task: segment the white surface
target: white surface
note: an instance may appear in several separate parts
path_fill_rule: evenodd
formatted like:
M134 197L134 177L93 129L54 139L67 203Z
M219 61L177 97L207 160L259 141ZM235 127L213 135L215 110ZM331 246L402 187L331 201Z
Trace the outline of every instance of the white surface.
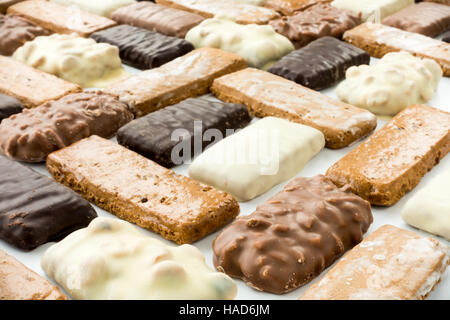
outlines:
M372 232L382 225L390 224L415 231L421 235L433 237L445 244L450 245L450 242L442 238L433 236L427 233L408 226L401 218L401 211L406 202L420 189L441 173L450 169L450 156L447 156L430 172L424 177L419 185L392 207L372 207L374 221L366 235ZM351 146L338 150L324 149L315 157L306 166L297 176L310 176L318 174L324 174L332 164L356 147L359 142ZM46 244L30 252L26 252L16 249L0 240L0 248L18 259L23 263L41 275L45 276L40 266L40 258L51 243ZM269 300L282 299L297 299L310 285L310 283L287 294L278 295L255 291L240 280L236 280L238 287L237 299L265 299ZM443 78L434 97L427 104L450 112L450 78ZM247 215L253 212L258 204L262 203L281 190L287 182L276 186L261 196L248 202L240 203L242 215ZM450 299L450 271L449 267L441 282L431 294L428 299ZM212 253L211 244L218 232L217 232L193 244L206 256L207 263L212 267ZM188 164L174 168L176 173L187 175ZM39 172L49 175L43 164L41 165L30 165ZM336 97L334 93L335 87L321 91L331 97ZM114 217L114 216L101 209L95 207L100 216ZM158 239L162 239L159 235L146 231L144 232ZM377 130L387 122L380 120ZM325 274L327 270L312 281L315 282ZM163 239L167 244L171 242Z

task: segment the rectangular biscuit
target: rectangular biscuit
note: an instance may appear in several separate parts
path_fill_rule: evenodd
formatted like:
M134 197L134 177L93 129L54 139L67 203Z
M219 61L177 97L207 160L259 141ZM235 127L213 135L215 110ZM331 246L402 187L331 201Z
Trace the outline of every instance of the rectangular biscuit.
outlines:
M149 69L159 67L162 65L194 50L194 46L186 40L174 37L170 37L156 32L124 24L93 33L90 37L99 42L111 44L119 48L120 56L125 63L136 68L143 69Z
M116 22L107 18L82 11L75 7L69 7L48 1L38 0L30 0L18 3L8 8L8 14L13 14L25 17L27 19L46 29L56 33L61 33L65 34L76 33L83 37L87 37L93 32L105 29L116 25Z
M389 225L385 225L375 231L343 257L324 277L305 292L300 300L408 300L425 299L439 282L450 261L450 250L448 246L440 243L434 239L421 237L413 232Z
M323 37L312 42L308 45L292 52L282 58L271 67L268 71L304 86L316 90L326 89L345 77L346 70L352 66L357 66L363 64L369 64L371 56L364 51L345 42L339 40L333 37Z
M326 147L335 149L344 147L368 134L374 130L377 124L376 117L370 112L333 99L320 93L268 72L249 68L216 79L211 87L211 91L220 99L229 102L245 104L250 112L258 117L275 116L316 128L325 135Z
M274 11L270 9L230 0L156 0L156 3L177 9L184 10L198 14L206 18L211 18L217 16L224 16L240 24L267 24L272 19L280 17L280 15Z
M0 251L0 300L67 300L68 298L62 293L58 287L53 285L48 281L24 265L13 257L1 250Z
M289 179L300 172L311 159L324 148L325 140L323 134L319 131L313 128L273 117L266 117L215 144L197 157L189 168L189 175L197 180L230 193L240 201L248 201L268 191L274 186Z
M47 101L58 99L68 94L82 91L81 87L75 84L71 83L49 74L35 69L31 67L7 57L0 56L0 93L12 96L21 101L24 106L29 108L37 106Z
M344 33L343 39L348 42L366 51L373 57L380 58L389 52L406 51L416 56L423 57L435 60L441 67L445 76L450 76L450 44L415 33L410 32L376 23L366 22Z
M402 217L405 222L415 227L437 235L441 236L450 241L450 167L441 173L429 183L422 188L407 201L402 210Z
M187 99L175 105L167 107L135 120L124 126L118 131L117 136L118 143L168 168L190 161L192 157L205 148L216 139L205 139L205 132L214 130L224 138L230 129L235 130L243 127L249 123L251 119L245 106L241 105L224 103L211 97L200 97ZM175 148L179 145L190 146L189 154ZM180 135L173 136L177 129Z
M120 24L126 24L158 32L165 35L183 38L190 29L201 23L205 19L201 16L184 10L179 10L150 2L144 1L135 4L120 8L111 14L111 19Z
M421 178L437 164L450 150L450 113L424 105L412 105L399 113L381 129L375 133L371 137L341 159L328 169L327 176L331 178L336 185L340 186L349 185L352 191L375 205L389 206L394 204L420 182Z
M57 183L52 179L33 170L15 161L11 160L0 154L0 238L18 248L25 250L31 250L47 242L58 241L77 229L87 226L97 215L95 211L87 201L69 189Z
M228 73L237 71L246 67L245 59L235 54L212 48L203 48L192 51L185 55L165 64L158 68L142 72L129 78L117 82L106 88L105 91L119 96L121 100L129 104L135 111L137 116L141 116L149 113L169 105L177 103L189 97L195 97L207 93L214 79Z
M177 175L172 171L161 166L111 141L95 136L91 136L63 149L50 154L47 159L47 169L57 181L70 187L100 207L114 214L123 219L160 234L164 237L179 244L190 243L198 240L224 226L239 214L239 205L230 195L207 186L182 175Z
M89 12L100 16L109 17L113 11L124 6L128 6L137 2L134 0L92 0L94 1L86 0L49 0L49 1L63 5L68 6L76 7L86 12Z
M328 3L333 0L267 0L265 3L265 7L269 8L282 13L283 15L288 16L293 14L297 11L301 11L316 4L321 3Z
M310 177L298 177L293 179L278 193L264 203L258 206L252 214L238 218L221 232L213 242L214 264L217 269L233 277L242 279L254 289L280 294L288 292L311 281L348 250L360 242L373 220L370 204L347 190L337 188L329 179L322 175Z
M363 21L377 22L381 21L388 16L393 14L398 11L410 5L414 4L414 0L333 0L331 4L332 5L337 8L349 10L356 14L360 14Z
M430 37L434 37L450 29L450 6L434 3L427 3L423 2L409 6L384 19L382 23L389 26L394 27L410 32L419 33Z

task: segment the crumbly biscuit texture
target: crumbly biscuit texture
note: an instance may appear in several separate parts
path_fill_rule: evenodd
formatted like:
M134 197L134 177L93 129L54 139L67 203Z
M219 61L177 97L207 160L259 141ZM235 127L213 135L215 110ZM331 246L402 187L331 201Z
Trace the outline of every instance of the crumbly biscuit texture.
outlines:
M242 25L226 19L207 19L187 33L186 40L192 43L196 48L207 47L212 47L235 53L245 58L249 67L256 67L266 69L283 56L294 50L293 44L285 37L275 32L273 28L267 25L263 26L253 24L249 25Z
M408 106L414 104L422 104L430 100L436 91L440 80L442 76L442 71L440 67L434 60L415 57L409 53L405 52L387 53L377 64L370 66L366 65L354 66L348 69L346 73L346 79L339 84L336 90L336 93L340 100L358 107L363 108L380 115L394 115Z
M213 271L206 265L204 255L192 245L170 246L157 239L144 235L135 227L125 221L109 218L96 218L88 227L73 233L47 250L42 258L41 265L47 275L59 283L74 299L125 299L129 300L160 299L220 299L233 299L237 292L236 284L225 274Z

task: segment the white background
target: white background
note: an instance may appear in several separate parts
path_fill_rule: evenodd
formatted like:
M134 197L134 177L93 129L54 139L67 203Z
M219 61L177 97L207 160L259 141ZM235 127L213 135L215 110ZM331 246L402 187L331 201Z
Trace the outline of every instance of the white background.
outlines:
M401 218L400 214L402 208L406 202L413 194L446 169L450 171L450 156L447 156L430 172L424 177L419 185L392 207L372 207L374 221L366 236L382 225L391 224L403 228L413 230L425 236L432 236L408 226ZM324 149L314 158L308 164L297 176L310 176L318 174L324 174L331 165L353 149L357 144L338 150ZM52 243L45 244L30 252L26 252L16 249L0 240L0 248L18 259L27 266L43 276L46 276L40 266L40 259L44 252ZM311 283L284 295L276 295L257 291L244 284L241 280L236 280L238 291L237 299L297 299L309 287ZM450 112L450 78L442 78L436 94L427 104ZM281 190L286 182L275 187L265 194L249 202L241 203L241 215L247 215L253 212L256 206L262 203ZM441 282L431 294L428 299L450 299L450 273L448 269ZM212 242L217 232L193 244L202 251L206 258L207 263L212 267ZM44 174L49 175L44 164L30 166ZM183 165L174 169L177 173L187 175L188 165ZM107 212L94 206L99 216L116 217ZM322 91L322 92L335 98L335 87ZM143 230L150 236L156 237L170 244L174 244L163 239L158 234ZM377 131L387 122L379 119ZM443 243L450 245L450 243L442 238L434 237ZM138 70L126 67L131 72L135 74ZM327 272L325 271L312 282L316 281ZM370 63L376 63L377 59L372 59ZM441 125L436 122L436 126Z

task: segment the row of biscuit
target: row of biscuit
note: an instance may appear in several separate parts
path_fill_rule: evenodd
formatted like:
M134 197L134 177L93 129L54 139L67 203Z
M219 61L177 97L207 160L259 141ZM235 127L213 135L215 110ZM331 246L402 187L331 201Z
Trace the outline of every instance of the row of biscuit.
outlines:
M372 132L376 125L376 118L368 112L334 100L295 83L256 69L245 69L243 58L214 49L198 49L162 66L119 81L107 87L104 92L75 93L11 117L2 124L5 153L12 158L28 161L43 161L50 153L91 135L111 136L121 126L132 119L128 106L139 116L150 114L132 122L119 131L118 142L165 166L174 166L170 152L174 146L169 143L161 150L161 139L169 140L165 134L153 141L139 138L143 130L150 130L169 117L181 122L188 116L198 120L201 116L187 110L193 106L208 119L214 118L209 128L237 129L250 122L246 109L236 104L225 105L207 98L187 99L210 91L225 101L244 104L252 114L267 118L228 138L204 153L191 165L190 176L231 193L239 200L248 200L295 175L326 143L329 148L341 148ZM309 281L361 240L372 220L369 204L346 190L338 192L329 179L339 185L339 179L350 179L350 190L375 204L391 205L416 185L425 172L449 151L448 114L426 106L413 106L399 114L391 123L393 128L387 127L366 141L355 154L357 161L349 155L348 163L357 166L356 170L330 170L329 176L291 182L281 194L270 200L258 219L253 217L238 220L220 235L214 246L216 268L235 277L239 277L258 289L279 293L291 290ZM119 217L159 233L179 243L192 242L222 227L238 214L239 206L231 196L169 171L107 140L92 136L47 157L48 169L56 179ZM207 290L192 284L191 276L199 277L191 267L195 263L164 253L141 267L155 269L149 273L149 281L156 287L137 290L135 297L129 294L140 282L123 262L130 258L145 262L141 244L126 246L127 241L118 240L125 232L114 233L116 222L96 220L93 226L72 235L48 252L42 262L45 272L54 278L75 298L158 298L195 297L190 290L205 293L197 298L233 298L236 290L229 278L211 275L211 286ZM249 155L256 153L250 141L252 134L263 128L273 128L280 137L279 163L282 170L271 176L261 174L262 158L249 165L234 162L220 163L220 155L240 144ZM395 240L410 248L410 242L423 244L435 258L420 279L412 281L418 288L403 296L396 292L391 297L424 298L433 287L420 291L432 272L443 273L448 262L445 248L432 241L405 234ZM45 75L5 58L4 78L8 90L23 101L47 101L45 90L37 92L28 78L24 82L17 74L26 73L37 80ZM138 49L141 39L128 48L126 37L135 30L125 25L120 32L99 31L100 41L116 41L123 58L137 56L146 68L155 67L154 60ZM17 240L6 234L4 239L29 249L46 242L61 239L80 225L66 226L41 234L42 225L29 223L37 238L20 236ZM406 149L393 152L391 162L401 159L403 168L413 168L409 177L397 166L390 173L374 167L374 160L385 156L386 150L381 142L395 139ZM414 70L423 67L422 76L434 80L429 86L437 86L440 71L436 64L418 59L406 56L389 55L394 60L410 59ZM90 228L106 233L104 241L83 259L77 251L65 261L70 246L78 246L80 252L86 252L81 243L92 244ZM350 226L329 233L329 229L339 225L344 219L351 219L360 230L359 236ZM134 284L125 287L119 282L110 288L112 281L108 276L109 268L120 271L119 281ZM425 256L408 252L407 265L412 268ZM426 138L423 149L410 150L408 142ZM280 233L295 251L283 252L284 245L272 245L280 239ZM249 231L231 232L241 224L256 232L258 239L252 239ZM379 274L396 262L388 256L386 265L380 263ZM371 169L383 182L382 186L365 174ZM184 282L187 290L176 297L172 291ZM359 156L367 145L367 170ZM377 297L370 287L358 297ZM291 219L298 219L299 213L306 219L293 228ZM240 249L247 241L256 248L247 252ZM63 94L71 92L67 83L60 82ZM170 250L159 244L149 252ZM5 159L5 171L11 171L11 161ZM443 123L442 129L432 125L437 119ZM421 90L424 80L419 78L415 84ZM115 98L107 93L117 94L121 101L110 102ZM34 221L37 216L31 214L22 218ZM425 100L428 93L418 92L417 96ZM230 116L217 108L229 108ZM390 297L384 290L378 291L382 297ZM330 199L334 192L338 194L337 200ZM74 127L60 126L65 121ZM386 228L388 234L399 232ZM403 289L392 284L394 291ZM11 220L18 217L10 211ZM83 110L96 110L87 115ZM24 182L25 193L30 184ZM113 178L120 173L120 182ZM90 221L93 217L80 215ZM278 119L285 118L299 124ZM262 233L268 238L260 239Z

